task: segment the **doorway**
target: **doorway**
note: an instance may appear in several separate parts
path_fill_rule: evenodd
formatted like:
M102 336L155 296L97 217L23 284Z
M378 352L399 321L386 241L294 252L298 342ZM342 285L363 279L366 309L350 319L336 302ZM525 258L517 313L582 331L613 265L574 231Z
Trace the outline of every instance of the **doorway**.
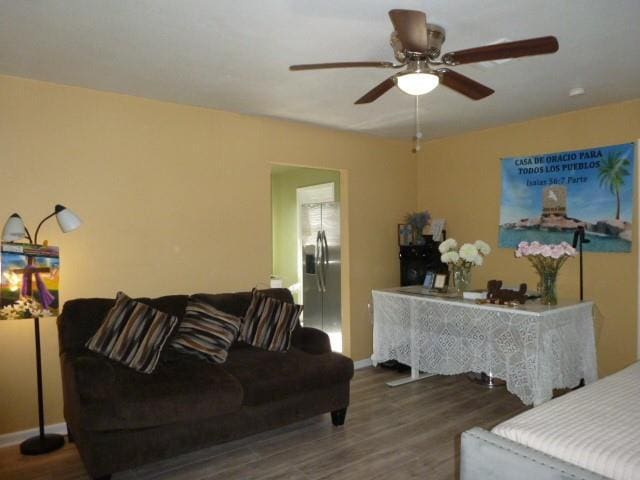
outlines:
M304 305L301 324L321 329L328 333L333 351L342 352L343 346L341 314L341 254L340 215L340 171L291 166L273 165L271 175L272 211L272 276L275 282L291 290L295 301Z

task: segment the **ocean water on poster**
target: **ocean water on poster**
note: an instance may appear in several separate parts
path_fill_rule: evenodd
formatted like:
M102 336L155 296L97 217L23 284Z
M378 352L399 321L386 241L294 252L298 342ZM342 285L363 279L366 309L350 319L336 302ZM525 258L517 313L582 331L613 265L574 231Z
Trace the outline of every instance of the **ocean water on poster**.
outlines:
M565 241L571 245L573 237L573 232L544 231L536 230L526 230L510 229L499 227L499 244L501 248L517 248L518 243L522 241L532 242L533 240L546 244L557 244ZM631 242L620 238L595 234L587 232L586 237L590 242L583 245L583 251L600 252L610 252L627 253L631 251Z

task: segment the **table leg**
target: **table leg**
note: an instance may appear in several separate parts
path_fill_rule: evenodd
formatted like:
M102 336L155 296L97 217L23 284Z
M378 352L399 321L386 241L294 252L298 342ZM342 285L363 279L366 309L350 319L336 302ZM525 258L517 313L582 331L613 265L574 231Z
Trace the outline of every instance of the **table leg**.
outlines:
M428 378L437 375L433 373L420 373L417 368L412 367L411 372L411 376L388 382L385 384L390 387L395 387L403 385Z
M410 321L411 329L410 327L411 343L411 376L392 381L386 383L389 387L394 387L410 383L434 376L436 374L430 373L420 373L418 366L419 364L419 357L417 337L415 330L416 319L415 318L415 306L412 300L410 307Z

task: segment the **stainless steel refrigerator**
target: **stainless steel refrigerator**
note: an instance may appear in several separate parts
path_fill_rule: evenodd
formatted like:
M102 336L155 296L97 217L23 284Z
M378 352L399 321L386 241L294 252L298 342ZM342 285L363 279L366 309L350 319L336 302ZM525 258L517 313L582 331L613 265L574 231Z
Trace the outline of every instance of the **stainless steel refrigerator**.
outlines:
M338 202L328 202L324 203L302 204L300 213L302 249L303 281L303 325L321 329L330 335L332 343L337 341L341 343L341 270L340 247L340 206Z

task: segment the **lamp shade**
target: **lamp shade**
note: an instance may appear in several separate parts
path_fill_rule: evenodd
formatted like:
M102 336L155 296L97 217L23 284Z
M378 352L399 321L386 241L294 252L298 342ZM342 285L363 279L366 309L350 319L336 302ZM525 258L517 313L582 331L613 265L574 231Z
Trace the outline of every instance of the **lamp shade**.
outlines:
M82 225L82 220L73 212L67 208L61 205L55 205L55 213L57 221L61 230L65 233L70 232L78 228Z
M26 237L26 232L24 223L21 217L17 213L13 213L9 218L5 224L2 233L2 240L10 242L22 240Z
M396 80L397 86L403 91L408 94L416 96L425 94L431 91L439 85L439 77L433 73L416 72L414 73L408 73L396 76Z

